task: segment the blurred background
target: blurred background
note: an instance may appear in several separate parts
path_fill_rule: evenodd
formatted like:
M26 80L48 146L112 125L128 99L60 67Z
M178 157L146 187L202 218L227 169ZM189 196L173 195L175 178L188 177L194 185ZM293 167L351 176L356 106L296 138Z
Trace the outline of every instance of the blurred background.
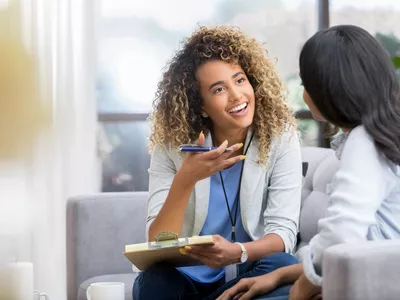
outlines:
M151 110L157 83L167 62L180 46L180 41L200 25L228 24L237 26L263 43L270 56L276 58L278 70L288 89L290 104L296 113L303 146L329 147L330 140L325 135L330 129L327 124L314 121L303 103L298 66L299 53L304 42L319 29L339 24L355 24L363 27L379 40L400 69L400 2L396 0L255 0L151 0L143 1L121 0L0 0L0 100L0 229L0 264L12 261L26 261L34 263L34 288L47 292L51 299L66 300L66 204L69 197L104 192L143 191L148 190L148 171L150 157L146 147L149 134L148 116ZM38 129L43 121L46 130Z
M327 125L313 120L302 100L302 89L299 78L298 59L301 48L305 41L320 28L341 24L353 24L363 27L376 37L393 57L400 54L400 2L393 0L257 0L246 1L236 0L204 0L200 2L195 1L175 0L166 2L162 0L140 1L112 0L101 0L97 21L97 74L96 81L99 128L99 151L104 159L102 165L102 190L106 192L117 191L144 191L148 189L148 175L149 157L146 146L149 129L146 119L150 111L157 83L160 78L162 69L175 50L179 49L180 41L200 25L228 24L237 26L264 44L270 56L276 58L279 71L289 90L289 100L296 113L303 146L314 146L329 147L329 139L323 135L329 129Z

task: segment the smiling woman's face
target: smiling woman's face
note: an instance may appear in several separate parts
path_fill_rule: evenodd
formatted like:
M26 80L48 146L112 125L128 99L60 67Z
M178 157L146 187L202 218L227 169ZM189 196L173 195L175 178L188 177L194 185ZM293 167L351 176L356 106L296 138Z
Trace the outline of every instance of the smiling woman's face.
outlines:
M200 93L203 100L202 105L202 110L209 116L212 121L214 129L218 128L219 130L246 129L252 124L254 116L255 106L255 101L254 90L247 77L240 65L226 62L219 60L210 60L199 67L196 73L196 77L200 86Z

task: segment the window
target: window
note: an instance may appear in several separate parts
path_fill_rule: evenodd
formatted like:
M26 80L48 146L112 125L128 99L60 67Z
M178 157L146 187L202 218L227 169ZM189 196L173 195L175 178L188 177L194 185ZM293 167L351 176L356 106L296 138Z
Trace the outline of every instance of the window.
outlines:
M289 90L289 100L295 110L302 110L306 108L302 100L302 89L299 78L298 59L302 45L317 29L317 7L315 1L265 0L242 1L238 0L204 0L200 2L181 0L166 1L162 0L138 1L112 0L102 0L98 25L98 73L97 84L99 121L112 149L110 154L103 162L103 191L147 190L149 156L146 151L146 146L149 129L146 119L150 111L157 83L160 78L162 69L175 50L179 48L180 41L187 36L199 25L209 25L226 24L238 26L250 35L265 43L266 48L271 56L277 58L277 66ZM311 115L305 111L307 116L299 121L299 128L304 129L302 137L303 145L317 145L318 127L315 121L311 120Z
M396 0L364 1L360 0L356 1L332 0L330 9L331 25L347 24L351 24L359 26L365 29L377 38L388 52L391 57L400 56L400 29L399 25L400 15L400 2Z

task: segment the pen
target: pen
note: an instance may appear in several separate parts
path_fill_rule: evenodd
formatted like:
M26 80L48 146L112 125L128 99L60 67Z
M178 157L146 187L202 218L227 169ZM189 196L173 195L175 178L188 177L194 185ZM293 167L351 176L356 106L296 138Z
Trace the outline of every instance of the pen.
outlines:
M213 146L209 147L204 147L196 145L182 145L178 147L178 150L181 152L206 152L211 151L216 149L218 148ZM233 150L229 148L227 148L226 147L225 152L229 152Z

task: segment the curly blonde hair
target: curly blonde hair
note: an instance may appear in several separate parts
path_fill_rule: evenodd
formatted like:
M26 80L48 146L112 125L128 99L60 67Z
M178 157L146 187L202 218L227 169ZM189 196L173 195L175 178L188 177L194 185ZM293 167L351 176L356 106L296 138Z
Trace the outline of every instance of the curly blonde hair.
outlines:
M295 127L293 115L285 100L286 96L285 90L272 60L267 56L267 52L263 46L254 39L249 37L237 28L228 26L205 27L203 26L198 29L188 38L184 40L182 49L175 54L164 73L162 79L159 83L155 99L153 103L153 111L149 118L151 122L150 149L159 144L176 147L184 143L189 143L197 139L200 131L209 132L211 128L210 121L201 116L201 108L202 100L200 95L198 83L195 77L196 70L208 60L217 59L240 65L246 74L255 92L255 113L253 123L254 132L259 142L259 162L263 164L267 161L271 147L271 142L273 138L281 135L288 125Z

